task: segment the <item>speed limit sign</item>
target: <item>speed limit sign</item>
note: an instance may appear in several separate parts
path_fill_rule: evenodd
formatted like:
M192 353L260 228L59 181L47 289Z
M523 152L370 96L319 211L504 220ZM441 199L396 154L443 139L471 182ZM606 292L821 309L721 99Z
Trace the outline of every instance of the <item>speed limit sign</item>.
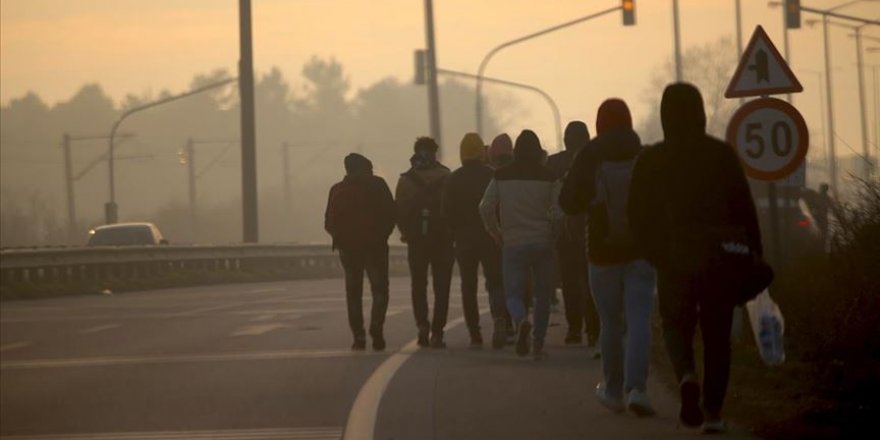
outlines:
M803 161L807 153L809 141L809 136L805 122L798 110L785 101L773 98L762 98L746 103L735 112L728 126L727 133L727 141L736 148L748 176L759 180L772 181L784 178L796 170Z

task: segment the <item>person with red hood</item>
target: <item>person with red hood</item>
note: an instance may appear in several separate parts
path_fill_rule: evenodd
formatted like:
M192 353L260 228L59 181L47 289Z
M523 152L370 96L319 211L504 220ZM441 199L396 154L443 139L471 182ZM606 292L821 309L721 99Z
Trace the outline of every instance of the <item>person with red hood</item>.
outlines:
M513 161L513 144L510 136L505 133L503 133L496 136L493 140L487 151L489 164L492 168L497 169Z
M471 341L471 347L477 348L483 345L477 299L478 287L478 269L482 265L493 324L492 346L497 349L502 348L506 338L506 307L504 300L501 271L501 250L484 228L478 209L478 205L494 173L493 169L486 164L486 149L478 133L467 133L462 140L460 146L461 167L451 173L446 179L443 190L443 210L455 240L455 252L460 274L463 310Z
M654 303L655 271L646 260L630 229L627 209L630 181L635 160L642 149L640 138L633 130L630 112L624 101L614 98L603 102L598 109L596 124L597 136L577 155L564 183L560 196L560 205L567 214L574 215L586 212L588 227L589 278L593 297L600 319L600 342L604 380L596 388L597 397L603 405L615 412L621 412L628 409L639 416L650 416L655 413L647 393L647 382L651 336L650 318Z
M737 288L718 280L716 266L712 265L711 249L719 243L719 231L739 230L744 244L759 256L763 253L760 231L753 199L740 161L733 147L706 134L706 118L701 94L697 88L688 83L673 83L664 90L660 108L664 140L643 152L637 160L632 177L629 212L632 229L648 259L658 270L658 299L667 351L680 384L681 405L679 419L686 426L702 426L704 433L722 432L726 429L721 412L730 374L730 333ZM702 406L694 359L693 340L698 323L703 343L703 373Z
M366 342L362 307L363 281L365 271L369 280L372 294L372 308L369 332L373 340L373 350L380 351L385 349L383 329L389 298L389 270L388 266L389 250L387 241L395 226L396 207L389 188L383 178L373 175L373 165L367 158L353 152L344 158L346 174L342 181L334 185L330 190L325 215L325 230L332 235L333 249L338 249L345 274L345 285L349 324L354 337L353 350L365 350Z

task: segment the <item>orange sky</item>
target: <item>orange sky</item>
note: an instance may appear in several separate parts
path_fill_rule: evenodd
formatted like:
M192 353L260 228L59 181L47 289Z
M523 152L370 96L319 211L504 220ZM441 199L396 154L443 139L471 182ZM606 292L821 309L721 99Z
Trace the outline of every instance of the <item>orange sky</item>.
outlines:
M238 57L237 0L78 0L1 0L0 5L0 100L4 104L32 89L51 103L69 98L84 82L99 82L117 101L126 94L185 89L192 76L221 66L233 71ZM630 102L636 121L655 114L643 104L648 80L657 66L672 56L671 0L637 0L638 26L624 28L617 13L510 48L498 54L489 66L487 75L530 84L546 90L559 104L563 120L582 119L592 128L597 105L606 97L619 96ZM312 55L336 57L345 67L356 90L389 75L405 81L412 77L412 50L424 46L422 0L253 0L255 63L258 72L278 65L297 88L300 67ZM484 54L498 43L618 4L616 0L435 0L438 64L443 68L474 72ZM838 132L853 145L860 146L856 88L855 46L846 29L833 28L832 41ZM791 32L792 66L807 90L794 100L812 127L820 126L818 76L810 71L823 71L821 28L805 28ZM706 43L734 33L733 0L680 0L683 46ZM544 102L521 91L502 91L517 100L527 112L506 127L510 132L532 126L543 139L552 139L552 117ZM765 0L744 0L744 41L757 24L762 24L778 46L782 47L781 10L769 8ZM868 1L841 11L848 14L880 18L880 2ZM842 0L815 0L802 3L820 8L841 4ZM873 120L871 74L867 71L869 122ZM880 65L880 52L865 54L866 65ZM865 40L866 47L880 46L880 41ZM880 28L866 33L880 39Z

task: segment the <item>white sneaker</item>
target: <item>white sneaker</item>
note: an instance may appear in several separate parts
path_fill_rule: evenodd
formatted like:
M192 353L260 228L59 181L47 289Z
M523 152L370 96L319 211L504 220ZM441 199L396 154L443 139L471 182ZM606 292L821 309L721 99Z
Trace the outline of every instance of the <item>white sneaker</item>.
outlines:
M601 404L611 411L617 413L622 413L625 409L623 402L621 399L611 397L606 395L606 386L604 382L600 382L596 387L596 394L598 399Z
M645 391L633 389L628 395L627 404L627 408L636 415L640 417L647 417L654 416L656 413L651 404L650 398Z

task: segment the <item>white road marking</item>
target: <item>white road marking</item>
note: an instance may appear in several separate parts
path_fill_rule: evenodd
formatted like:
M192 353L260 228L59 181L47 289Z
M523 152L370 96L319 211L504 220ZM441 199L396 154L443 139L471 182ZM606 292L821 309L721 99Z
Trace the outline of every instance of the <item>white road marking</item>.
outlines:
M6 345L0 346L0 352L4 352L15 349L27 347L32 345L32 343L31 342L23 341L25 342L21 342L11 343Z
M0 370L21 370L59 368L78 367L94 367L136 365L185 363L206 363L226 361L251 361L274 360L309 359L322 359L356 357L385 356L386 352L357 352L349 350L285 350L277 351L225 353L177 355L157 355L81 358L55 359L41 359L0 362Z
M256 289L247 291L246 293L249 294L270 293L274 293L287 292L287 288L269 288L267 289Z
M79 334L92 334L107 330L108 330L120 327L120 324L110 324L106 325L94 327L81 330L79 330Z
M389 310L386 314L386 318L389 317L397 315L402 313L404 310L399 309L397 310Z
M239 429L225 430L181 431L157 431L79 434L27 435L3 436L3 439L16 440L151 440L186 440L191 439L198 440L202 439L233 440L262 439L267 440L280 439L303 440L339 440L342 434L342 429L338 427L308 427L300 428Z
M284 324L264 324L262 325L256 325L248 326L241 328L230 334L230 336L256 336L264 334L277 329L289 327Z
M277 315L278 314L266 314L264 315L260 315L253 318L250 321L254 322L265 321L274 319Z
M226 303L218 305L210 306L176 314L172 316L187 316L198 315L203 314L207 312L211 312L226 309L234 308L242 306L248 304L247 302L236 302L232 303Z
M344 432L343 440L374 440L375 426L379 405L386 389L393 377L399 369L409 358L412 354L418 351L417 340L413 340L385 360L372 374L362 387L359 392L350 411ZM447 323L446 331L464 323L464 316ZM488 309L482 309L479 314L485 313Z

